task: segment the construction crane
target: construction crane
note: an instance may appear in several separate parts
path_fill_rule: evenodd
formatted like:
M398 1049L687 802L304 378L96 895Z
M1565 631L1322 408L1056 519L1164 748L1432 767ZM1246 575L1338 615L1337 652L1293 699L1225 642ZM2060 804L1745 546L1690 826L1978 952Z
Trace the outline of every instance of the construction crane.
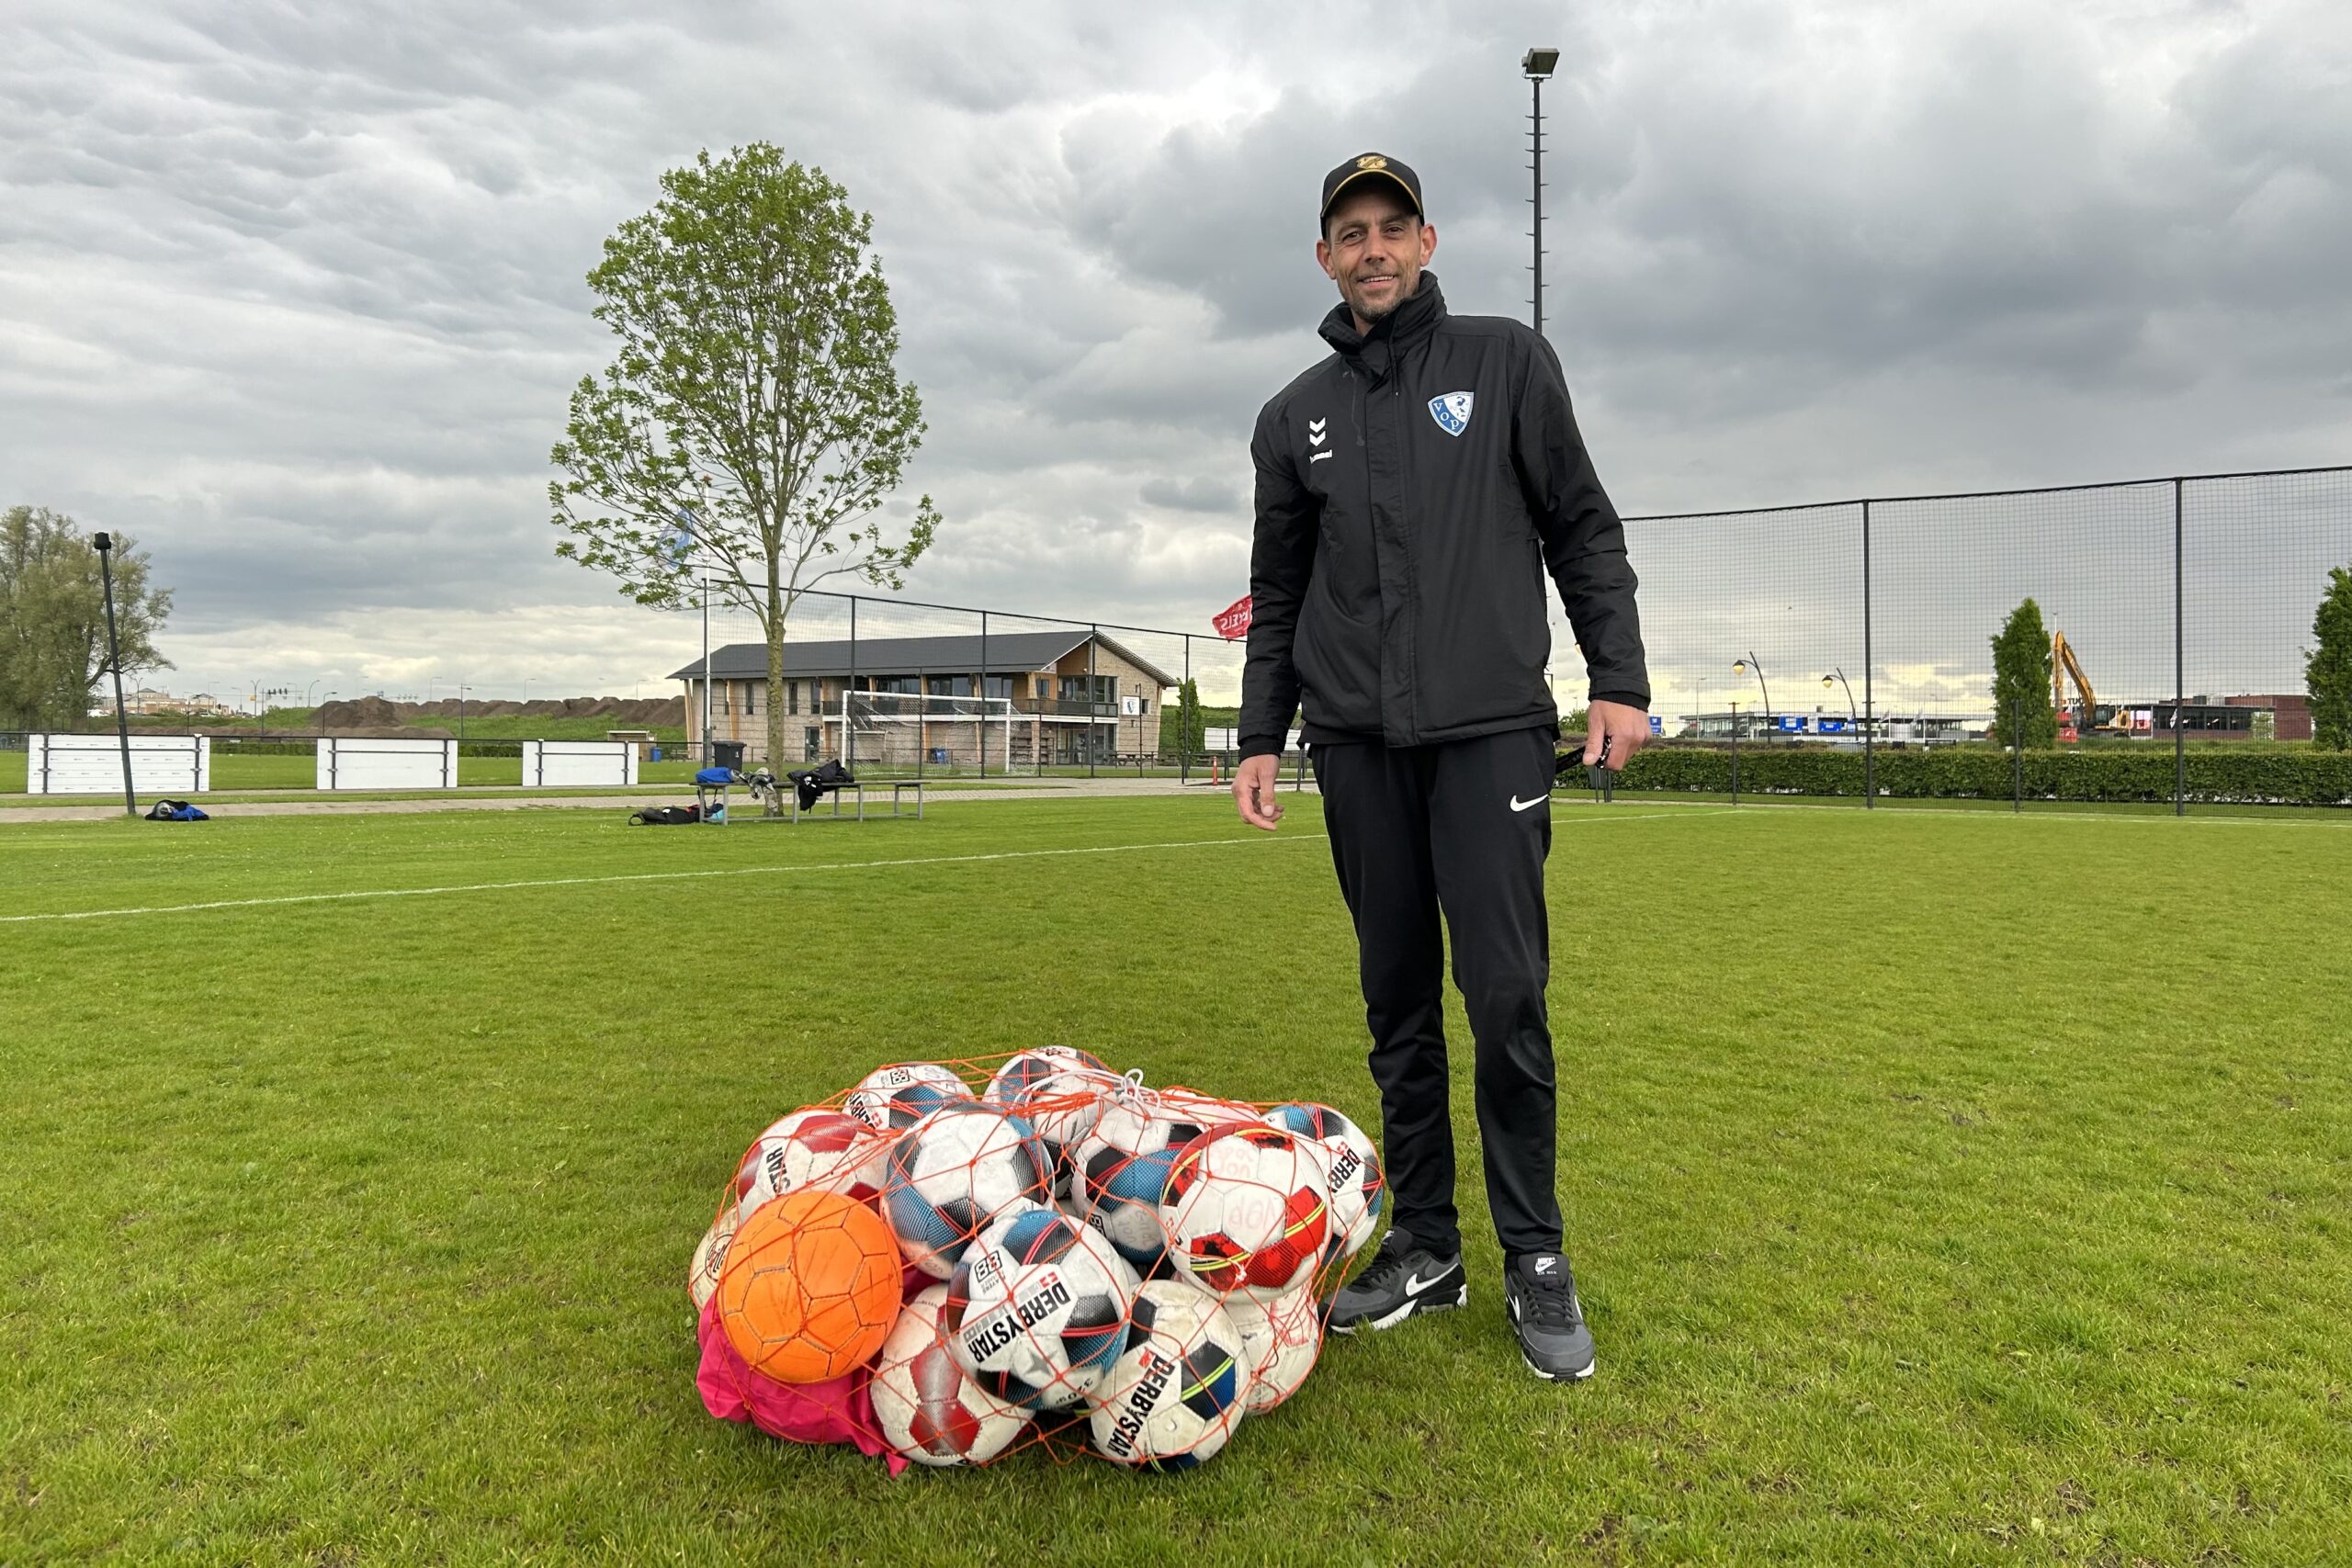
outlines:
M2125 729L2120 715L2108 724L2100 723L2094 689L2062 630L2052 634L2052 707L2063 715L2066 711L2065 684L2070 676L2079 697L2076 722L2077 732L2086 733L2103 728Z

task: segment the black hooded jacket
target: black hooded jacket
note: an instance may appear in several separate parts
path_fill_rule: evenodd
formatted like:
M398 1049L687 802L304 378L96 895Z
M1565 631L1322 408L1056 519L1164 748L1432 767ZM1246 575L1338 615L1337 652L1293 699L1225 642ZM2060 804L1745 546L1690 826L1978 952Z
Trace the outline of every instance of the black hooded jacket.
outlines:
M1374 739L1407 747L1555 724L1559 716L1544 676L1549 644L1544 579L1555 581L1589 671L1591 697L1647 707L1648 685L1623 530L1580 441L1558 361L1546 342L1515 320L1448 314L1435 274L1424 272L1415 294L1362 335L1344 303L1319 328L1336 351L1265 404L1256 425L1252 605L1238 725L1243 757L1278 752L1301 702L1308 742Z

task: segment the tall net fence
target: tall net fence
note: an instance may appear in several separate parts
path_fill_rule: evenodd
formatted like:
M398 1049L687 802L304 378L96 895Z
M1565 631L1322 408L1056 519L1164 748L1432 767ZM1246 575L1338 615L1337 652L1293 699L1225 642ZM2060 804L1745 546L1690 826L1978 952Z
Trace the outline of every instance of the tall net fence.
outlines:
M1627 787L1883 798L1914 796L2235 804L2352 805L2352 758L2317 750L2304 672L2331 569L2352 567L2352 467L1628 518L1660 745L1634 759ZM1211 782L1236 753L1244 643L1215 635L869 595L810 592L795 604L775 671L760 620L720 599L660 614L647 642L672 652L639 677L660 713L571 712L578 702L482 702L489 680L379 718L455 735L475 784L497 784L529 763L488 754L531 739L645 736L644 785L678 783L709 763L787 770L835 760L882 779L1127 775ZM332 728L306 708L282 736L265 719L218 738L210 788L304 787L311 743L300 732ZM2006 717L1996 709L1993 641L2030 598L2039 614L2039 673ZM1583 707L1589 677L1555 605L1550 680L1564 716ZM0 792L28 789L29 737L0 733ZM2004 723L2022 728L2024 750L2007 746Z
M2352 469L2330 468L1996 492L1859 501L1833 505L1628 518L1652 672L1654 726L1664 739L1710 750L1745 746L1747 788L1792 795L2000 796L2013 800L2352 805L2352 773L2341 754L2313 754L2305 667L2331 569L2352 566ZM1679 789L1738 789L1740 761L1635 759L1644 782ZM2015 633L2036 657L2039 676L1996 705L1994 642L2030 602ZM1571 686L1581 689L1583 671L1566 638L1555 635Z

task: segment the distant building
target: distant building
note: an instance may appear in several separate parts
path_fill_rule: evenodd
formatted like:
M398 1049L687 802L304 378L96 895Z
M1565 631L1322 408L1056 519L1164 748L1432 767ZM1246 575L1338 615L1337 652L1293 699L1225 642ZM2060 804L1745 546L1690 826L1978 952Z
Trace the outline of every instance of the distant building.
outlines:
M2302 694L2274 694L2231 696L2223 700L2226 706L2256 709L2251 728L2258 736L2260 732L2260 711L2267 709L2271 714L2272 739L2279 740L2310 740L2313 735L2313 723L2306 695Z
M1011 724L993 718L987 724L989 762L1069 764L1158 753L1161 706L1180 680L1105 635L1075 630L991 635L956 636L795 642L785 644L783 691L788 735L797 737L797 750L781 761L794 765L840 754L843 694L851 692L1001 698L1010 704ZM715 740L744 742L747 762L775 761L767 757L767 650L763 643L736 643L710 654L710 729ZM978 727L969 720L917 725L916 743L929 760L969 767L978 761ZM671 675L684 685L688 737L701 736L704 669L698 659Z

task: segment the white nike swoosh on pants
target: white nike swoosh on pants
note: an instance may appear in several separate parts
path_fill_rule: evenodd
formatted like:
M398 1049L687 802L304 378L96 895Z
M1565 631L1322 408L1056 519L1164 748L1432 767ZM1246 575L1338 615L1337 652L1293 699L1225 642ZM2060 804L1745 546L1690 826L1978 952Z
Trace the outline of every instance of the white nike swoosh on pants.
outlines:
M1510 809L1515 812L1521 812L1548 801L1548 795L1540 795L1532 799L1521 801L1514 794L1510 800Z

